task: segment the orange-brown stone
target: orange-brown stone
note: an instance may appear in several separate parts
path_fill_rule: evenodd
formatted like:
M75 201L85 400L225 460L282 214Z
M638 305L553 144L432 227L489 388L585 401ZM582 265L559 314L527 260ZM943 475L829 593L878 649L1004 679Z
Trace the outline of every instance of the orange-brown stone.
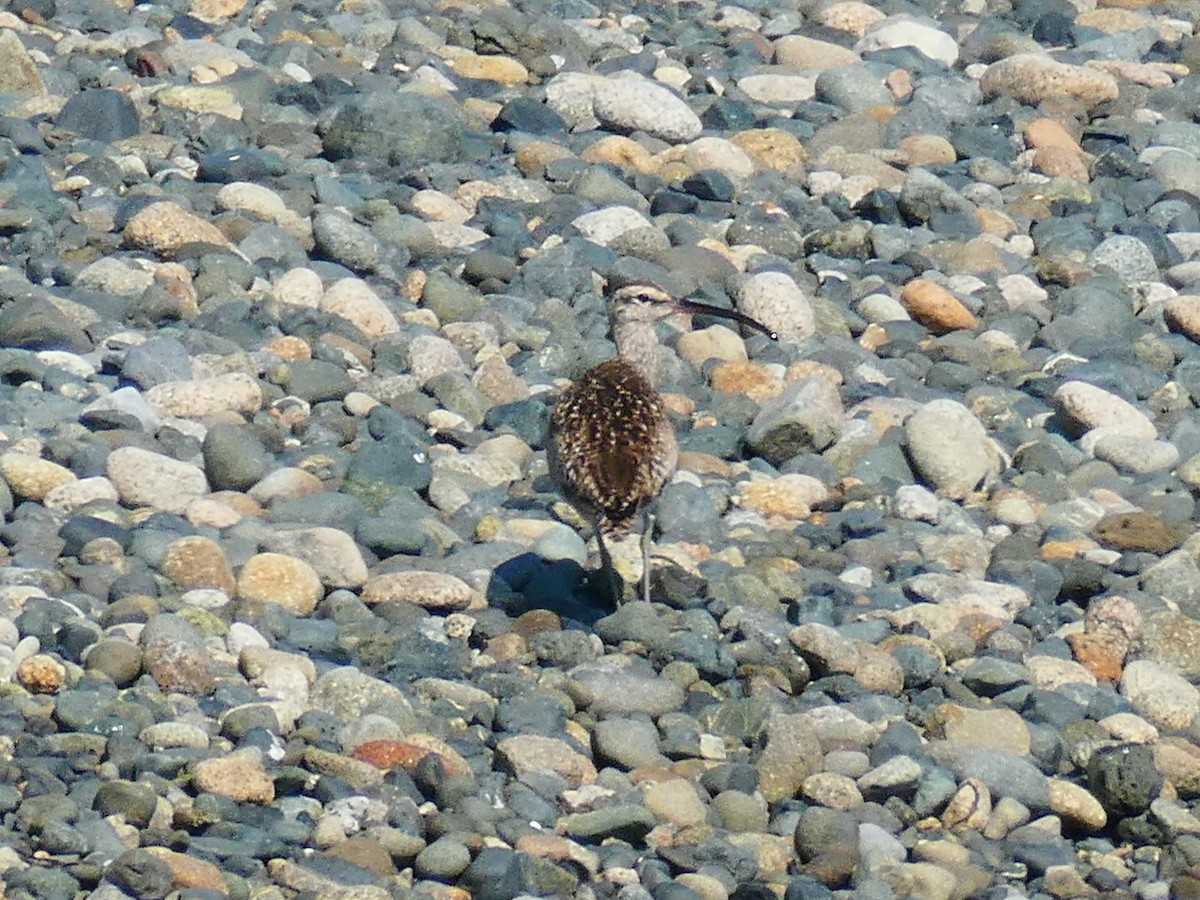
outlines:
M745 360L724 362L718 365L712 372L712 388L721 393L747 396L758 403L782 393L783 387L782 381L761 364L753 361Z
M1115 682L1121 678L1129 642L1116 639L1120 636L1114 633L1081 632L1068 635L1067 640L1077 661L1100 680Z
M933 333L942 334L958 330L973 330L979 325L978 320L953 293L941 285L929 279L918 278L908 283L901 291L900 300L910 315Z
M173 542L166 550L161 563L162 573L183 591L195 589L213 588L221 590L231 597L236 594L236 582L223 549L214 541L204 536L189 536Z

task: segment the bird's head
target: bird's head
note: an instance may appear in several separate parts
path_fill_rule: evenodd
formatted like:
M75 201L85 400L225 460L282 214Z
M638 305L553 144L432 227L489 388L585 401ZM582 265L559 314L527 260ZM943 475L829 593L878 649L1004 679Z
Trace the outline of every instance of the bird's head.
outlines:
M675 314L699 314L732 320L765 334L774 341L778 339L777 333L758 321L740 312L688 299L678 299L651 282L630 282L611 288L608 292L612 319L615 326L638 324L651 324L667 316Z

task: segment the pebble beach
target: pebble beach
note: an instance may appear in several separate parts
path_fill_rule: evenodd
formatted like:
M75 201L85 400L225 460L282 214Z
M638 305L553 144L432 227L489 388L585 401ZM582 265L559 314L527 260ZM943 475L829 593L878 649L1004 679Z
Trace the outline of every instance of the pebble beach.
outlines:
M1200 899L1200 77L1197 0L880 0L648 3L499 0L165 0L11 0L0 14L0 890L6 900L509 900ZM546 473L546 429L554 399L584 369L613 356L604 284L635 279L755 317L780 334L777 342L713 317L660 323L659 389L679 436L680 467L656 502L651 602L598 603L593 536ZM637 536L616 549L618 572L637 583Z

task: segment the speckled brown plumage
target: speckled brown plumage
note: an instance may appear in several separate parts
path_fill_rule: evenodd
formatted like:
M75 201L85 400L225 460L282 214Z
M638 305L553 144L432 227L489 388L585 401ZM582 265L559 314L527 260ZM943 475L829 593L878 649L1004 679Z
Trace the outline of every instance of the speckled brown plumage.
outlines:
M624 359L618 358L600 364L585 372L560 398L552 411L548 455L551 474L569 500L590 517L605 537L619 538L628 533L641 508L659 493L676 468L679 455L675 431L666 414L661 398L650 382Z

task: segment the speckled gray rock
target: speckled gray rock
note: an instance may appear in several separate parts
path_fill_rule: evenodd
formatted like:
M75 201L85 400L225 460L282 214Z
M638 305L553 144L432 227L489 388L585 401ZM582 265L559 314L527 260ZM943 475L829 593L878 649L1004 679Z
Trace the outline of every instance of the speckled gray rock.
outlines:
M644 713L653 717L681 708L684 700L683 690L678 684L641 669L616 665L612 661L598 660L593 663L586 663L571 670L568 685L578 703L596 714L612 715Z
M824 450L836 439L843 417L842 403L836 388L823 378L809 377L792 383L780 394L762 404L747 433L747 442L755 451L777 465L801 452Z
M211 692L215 685L215 669L208 649L201 634L185 620L173 614L160 614L147 622L139 637L144 668L163 690L204 696Z
M909 455L918 474L939 493L952 498L963 498L988 475L999 467L997 455L983 426L969 410L957 401L943 399L928 402L905 422L905 434Z
M208 492L208 484L203 471L197 466L136 447L123 447L112 452L107 458L106 472L124 502L132 506L144 506L168 512L183 512L192 501Z
M378 241L367 228L356 223L345 214L335 210L322 210L313 217L313 232L317 250L326 256L357 272L377 272L382 264L382 250Z
M361 552L349 534L336 528L318 526L307 528L279 529L264 542L266 549L299 558L310 565L317 573L324 584L330 587L361 587L366 581L369 574Z
M763 271L747 277L740 287L738 309L789 340L800 341L814 334L816 326L812 303L792 278L785 273L776 271Z
M1165 731L1176 731L1187 729L1200 713L1200 691L1173 670L1159 663L1149 660L1136 660L1126 665L1121 681L1121 692L1129 701L1136 711L1157 727Z
M1158 437L1157 430L1146 415L1131 403L1100 387L1080 381L1068 381L1058 388L1054 395L1055 409L1071 424L1084 430L1105 427L1117 432L1152 440Z
M621 132L641 130L671 143L686 141L698 137L703 127L699 118L678 95L665 86L642 77L625 75L608 77L598 81L594 86L593 111L597 119L605 126Z
M354 721L367 712L387 717L405 730L414 730L416 722L411 703L397 687L365 674L353 666L334 667L315 680L309 698L313 708L325 711L346 722Z
M811 721L802 715L778 714L767 719L763 731L763 748L755 764L758 773L759 791L770 802L795 795L806 778L819 768L821 761L821 747Z
M1151 280L1157 278L1158 272L1151 249L1142 241L1132 235L1110 235L1094 248L1089 256L1089 262L1099 270L1110 271L1126 282L1135 282Z

